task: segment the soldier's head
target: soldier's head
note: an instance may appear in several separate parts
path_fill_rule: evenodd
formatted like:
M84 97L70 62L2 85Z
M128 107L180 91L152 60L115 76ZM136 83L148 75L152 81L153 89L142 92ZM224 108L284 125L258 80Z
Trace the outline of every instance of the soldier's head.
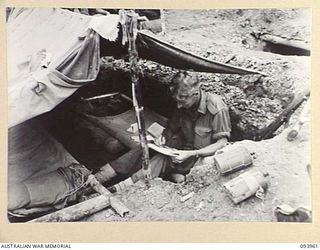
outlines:
M173 78L169 87L173 98L176 100L178 109L179 108L185 108L187 109L191 107L198 102L199 98L200 88L200 83L197 75L195 72L179 71Z

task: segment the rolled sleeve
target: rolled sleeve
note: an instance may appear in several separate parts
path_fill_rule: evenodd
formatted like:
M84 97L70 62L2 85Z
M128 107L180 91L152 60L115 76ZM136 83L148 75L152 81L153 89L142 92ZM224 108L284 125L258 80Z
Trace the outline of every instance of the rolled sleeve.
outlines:
M230 118L229 113L227 108L223 109L220 110L220 111L216 113L213 119L212 126L214 132L212 135L212 139L214 142L222 138L230 138L231 126Z

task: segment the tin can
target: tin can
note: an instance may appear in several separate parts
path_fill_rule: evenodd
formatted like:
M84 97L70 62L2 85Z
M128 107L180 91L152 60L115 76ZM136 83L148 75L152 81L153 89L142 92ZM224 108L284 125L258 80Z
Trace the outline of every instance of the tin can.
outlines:
M217 167L221 173L222 174L224 175L232 173L242 169L252 164L253 160L250 153L249 152L246 147L240 146L229 148L228 151L221 151L223 152L214 156L214 162Z
M256 169L251 169L253 170L248 171L229 181L223 185L226 190L228 195L232 200L236 204L237 204L246 199L254 195L258 197L258 198L262 198L262 196L267 188L268 184L266 176L269 174L263 173Z

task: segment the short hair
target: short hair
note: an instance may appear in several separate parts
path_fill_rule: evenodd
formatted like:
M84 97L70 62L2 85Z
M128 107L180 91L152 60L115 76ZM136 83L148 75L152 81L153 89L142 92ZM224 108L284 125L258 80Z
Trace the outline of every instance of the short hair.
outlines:
M169 87L172 94L175 94L179 88L186 88L190 89L199 87L200 84L199 79L196 73L194 72L182 71L180 71L174 75L170 84Z

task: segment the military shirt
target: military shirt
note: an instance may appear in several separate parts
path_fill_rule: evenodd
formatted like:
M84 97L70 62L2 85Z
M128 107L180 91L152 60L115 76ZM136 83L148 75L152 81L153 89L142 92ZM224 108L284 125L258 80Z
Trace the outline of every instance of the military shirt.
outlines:
M223 101L220 96L208 92L200 91L200 97L199 104L192 109L176 108L171 119L169 119L165 134L166 138L168 134L178 134L182 142L182 145L180 149L200 149L214 143L223 137L230 138L231 124L227 105ZM167 133L169 129L172 133Z

